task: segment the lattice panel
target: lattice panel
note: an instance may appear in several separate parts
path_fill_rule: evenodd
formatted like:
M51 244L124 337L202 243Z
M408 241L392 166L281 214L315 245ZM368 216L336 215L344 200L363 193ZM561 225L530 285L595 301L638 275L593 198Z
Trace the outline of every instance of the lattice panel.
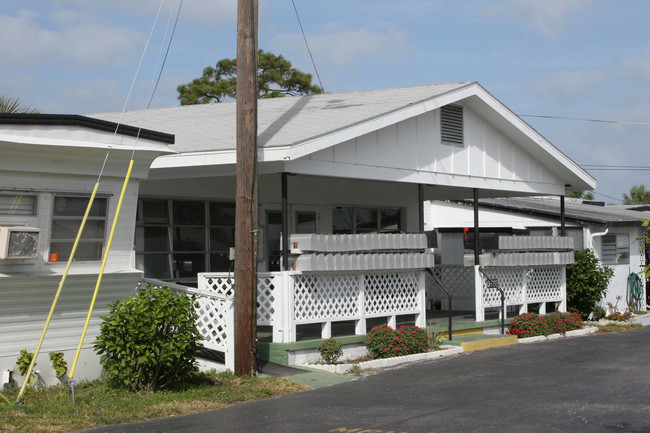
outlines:
M359 316L358 295L358 275L352 274L305 275L295 275L294 286L294 318L296 322L317 319L342 319Z
M195 309L199 317L197 324L198 331L204 336L203 344L206 348L223 351L227 351L227 340L234 337L233 330L228 329L226 319L227 310L226 301L200 296L195 298L199 306Z
M523 303L523 282L522 268L503 267L505 268L495 267L483 268L490 279L497 283L500 288L504 291L505 299L505 303L508 305ZM501 294L496 288L488 287L489 283L486 278L482 277L483 291L483 300L485 306L501 306Z
M221 295L231 298L234 298L234 276L209 276L205 278L206 285L205 283L206 290L210 293Z
M527 300L541 302L558 301L562 301L562 267L539 267L529 269L527 276L528 280L527 287Z
M272 274L267 276L258 276L257 293L257 323L261 326L270 326L274 325L274 320L275 310L274 306L275 298L275 283L274 285L275 278Z
M438 266L433 268L433 272L439 277L445 288L451 292L453 296L464 297L474 297L474 267L454 266ZM436 288L438 291L442 291L434 280L429 277L429 284Z
M418 299L418 273L414 272L407 273L375 274L365 275L365 311L367 314L407 312L417 310L419 306Z

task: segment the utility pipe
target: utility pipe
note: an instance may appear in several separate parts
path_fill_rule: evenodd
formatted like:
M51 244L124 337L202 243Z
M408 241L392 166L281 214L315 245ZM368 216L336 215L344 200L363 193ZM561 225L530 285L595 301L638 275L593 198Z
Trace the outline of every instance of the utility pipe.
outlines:
M27 384L27 379L30 375L40 351L47 331L60 295L74 258L78 244L82 234L99 186L99 180L95 185L90 198L84 215L76 237L66 266L62 276L43 329L37 346L27 371L16 401L18 403L23 395Z
M69 377L72 383L74 383L73 379L77 363L89 324L96 300L99 288L107 261L121 208L123 200L131 174L135 159L131 158L127 172L124 181L113 222L102 263L91 302L82 334L79 343L70 372Z

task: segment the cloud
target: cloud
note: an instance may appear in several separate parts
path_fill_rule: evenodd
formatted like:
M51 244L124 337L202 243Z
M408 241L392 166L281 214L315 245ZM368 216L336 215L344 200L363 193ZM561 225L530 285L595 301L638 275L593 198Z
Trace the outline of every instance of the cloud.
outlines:
M60 0L56 3L62 6L67 6L87 9L93 9L97 12L113 12L117 9L123 10L129 15L134 14L153 18L160 8L162 17L166 17L171 10L175 15L181 0L166 2L161 6L160 0L112 0L108 2L94 2L86 0ZM187 0L182 3L180 19L193 21L209 27L217 27L226 22L231 22L236 19L237 2L232 0Z
M343 23L329 23L320 34L308 34L307 38L312 52L319 63L325 65L343 67L353 67L370 60L378 60L382 62L391 62L404 56L410 49L406 43L406 32L389 24L377 23L358 29L344 28ZM304 52L304 42L300 34L278 34L271 43L282 52L292 51L297 52Z
M619 71L622 76L630 80L650 83L650 58L646 57L638 57L627 59L621 62L619 66Z
M499 17L501 16L522 18L535 30L548 38L553 38L572 24L577 12L587 7L595 1L593 0L502 0L491 2L483 6L479 12L482 16L489 17Z
M529 86L531 91L540 94L551 97L555 97L561 100L567 100L574 101L584 96L599 86L607 80L608 75L605 71L599 70L591 70L587 71L561 71L554 73L544 74Z
M51 30L39 25L39 15L35 12L23 10L18 12L16 16L0 15L0 28L3 28L4 38L4 43L0 45L0 56L2 63L24 68L34 68L48 61L59 61L64 60L74 65L86 68L97 68L106 67L115 57L127 57L134 54L136 45L142 45L143 35L136 31L126 28L112 27L95 23L87 23L77 24L67 28Z

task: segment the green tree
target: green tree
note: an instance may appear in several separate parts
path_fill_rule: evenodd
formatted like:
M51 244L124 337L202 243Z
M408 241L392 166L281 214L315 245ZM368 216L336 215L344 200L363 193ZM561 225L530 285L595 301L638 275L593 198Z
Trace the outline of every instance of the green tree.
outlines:
M17 113L38 114L41 112L37 109L23 105L21 101L17 98L10 97L5 95L0 95L0 113Z
M312 75L293 68L291 63L282 56L258 50L258 98L272 98L286 96L317 94L324 93L322 89L316 85L312 84ZM206 67L203 71L203 75L186 84L179 85L177 89L181 105L201 104L215 102L222 102L229 98L236 98L236 59L223 59L217 62L216 67Z
M646 204L650 204L650 191L646 189L644 184L631 187L629 195L624 193L623 196L624 199L623 204L628 205Z
M588 200L593 200L594 198L593 194L590 192L585 193L584 191L580 190L573 190L569 191L566 191L565 197L570 198L574 198Z

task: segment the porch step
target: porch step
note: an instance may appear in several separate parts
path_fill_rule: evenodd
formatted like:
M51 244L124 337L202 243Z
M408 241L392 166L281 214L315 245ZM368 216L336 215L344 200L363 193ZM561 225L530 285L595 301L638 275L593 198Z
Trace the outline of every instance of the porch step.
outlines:
M454 335L452 341L446 341L445 344L455 345L460 346L467 352L480 350L517 344L518 342L517 337L512 335L505 335L497 334L499 335L481 334L470 334L468 335L462 335L457 337Z

